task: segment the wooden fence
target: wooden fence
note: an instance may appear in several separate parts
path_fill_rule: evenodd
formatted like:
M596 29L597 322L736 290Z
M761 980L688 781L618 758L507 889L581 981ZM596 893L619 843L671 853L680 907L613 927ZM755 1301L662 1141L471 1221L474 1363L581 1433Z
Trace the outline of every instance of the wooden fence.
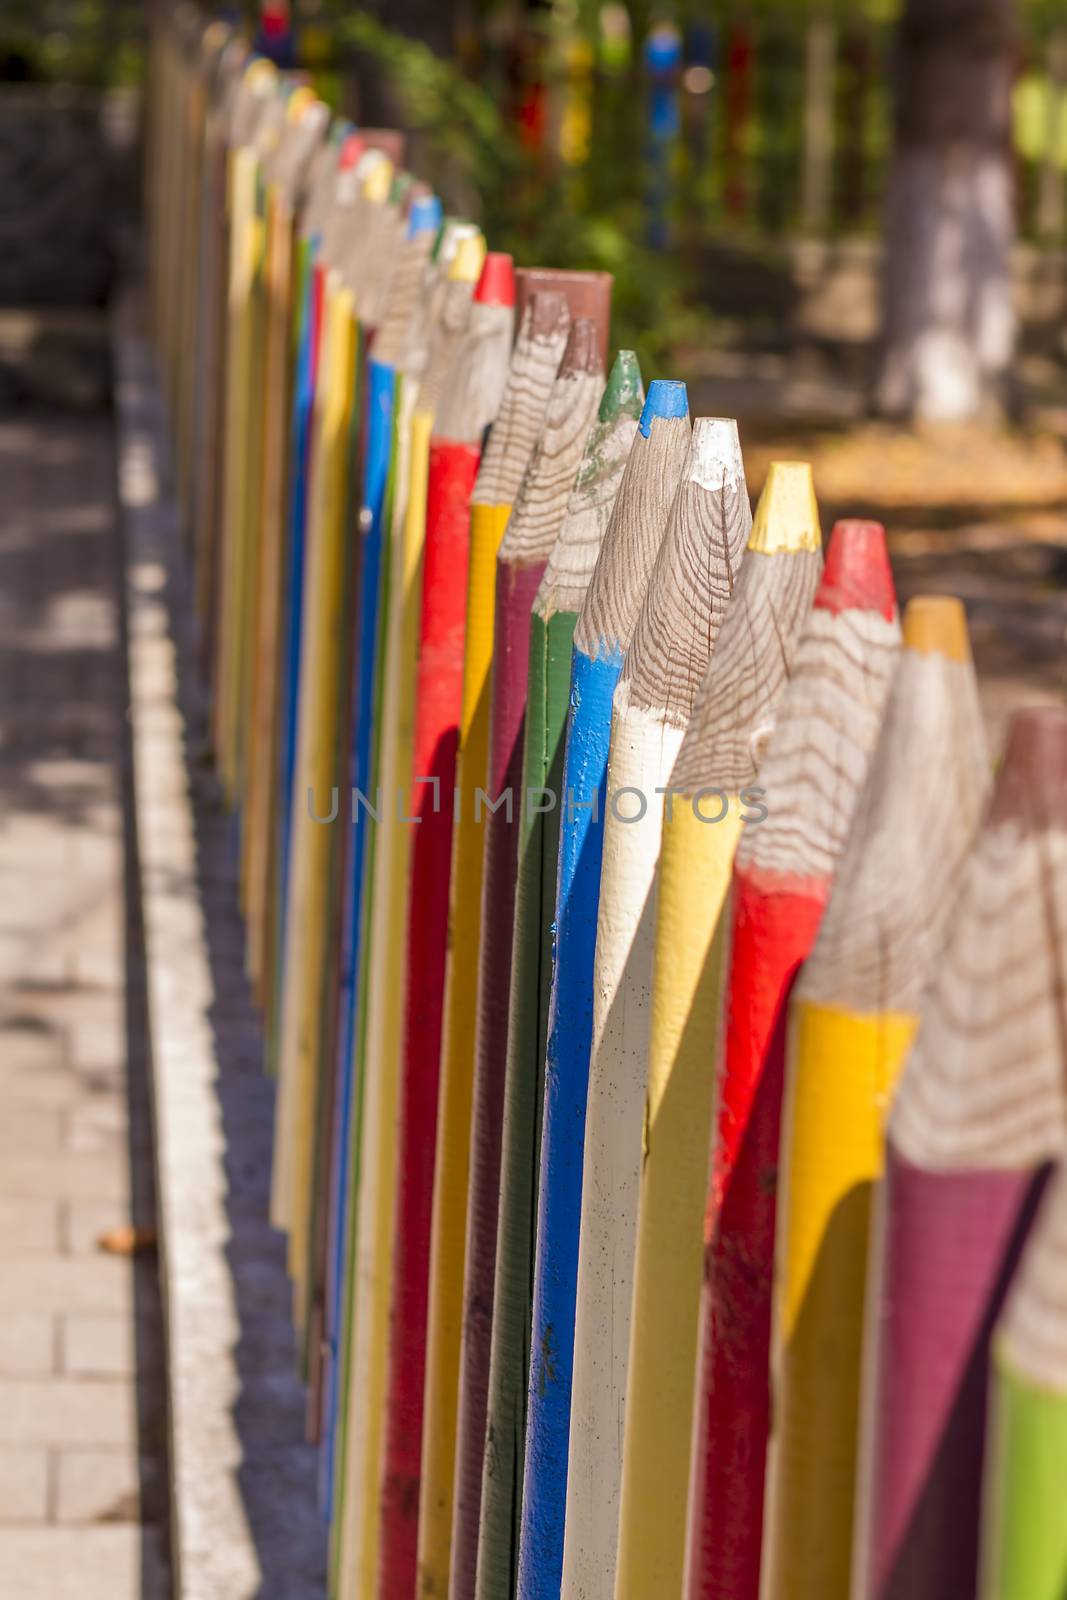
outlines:
M1067 1190L1040 1195L1067 1127L1067 712L1019 712L993 786L962 606L950 597L912 600L900 626L883 528L843 521L824 545L810 467L777 462L753 514L735 423L690 416L684 384L642 377L630 352L610 353L610 280L601 274L517 268L406 171L396 130L351 127L227 28L165 13L153 40L147 184L155 334L169 406L219 781L231 812L250 977L277 1086L272 1218L284 1231L332 1545L331 1592L339 1597L712 1597L1062 1600L1067 1462Z

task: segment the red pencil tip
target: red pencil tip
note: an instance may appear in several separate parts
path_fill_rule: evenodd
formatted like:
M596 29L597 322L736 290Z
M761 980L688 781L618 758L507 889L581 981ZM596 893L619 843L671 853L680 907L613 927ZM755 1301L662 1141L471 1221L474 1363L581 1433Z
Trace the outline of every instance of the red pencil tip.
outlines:
M350 170L355 167L366 147L365 141L359 133L352 133L345 138L340 151L339 165L342 170Z
M839 614L843 610L879 611L889 622L896 616L896 596L883 525L874 521L844 520L836 522L827 547L824 571L813 605Z
M489 252L486 256L478 283L473 297L475 302L499 306L513 306L515 302L515 284L513 260L510 255L498 252Z

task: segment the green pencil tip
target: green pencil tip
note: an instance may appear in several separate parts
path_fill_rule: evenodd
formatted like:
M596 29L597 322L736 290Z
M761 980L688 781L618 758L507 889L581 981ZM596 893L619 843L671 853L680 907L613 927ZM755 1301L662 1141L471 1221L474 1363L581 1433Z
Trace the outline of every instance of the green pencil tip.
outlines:
M601 402L598 417L601 422L610 422L625 414L639 420L645 399L641 373L637 356L632 350L620 350L612 366Z

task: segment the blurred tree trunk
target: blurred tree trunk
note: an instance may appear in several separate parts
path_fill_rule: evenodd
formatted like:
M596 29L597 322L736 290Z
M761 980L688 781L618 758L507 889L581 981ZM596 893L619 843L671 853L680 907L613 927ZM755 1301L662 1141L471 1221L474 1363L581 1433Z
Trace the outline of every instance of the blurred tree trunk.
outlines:
M1007 400L1016 338L1010 272L1016 228L1011 145L1011 98L1016 62L1016 0L907 0L899 30L896 69L896 147L888 192L883 360L874 402L881 413L937 420L964 419L1001 408Z

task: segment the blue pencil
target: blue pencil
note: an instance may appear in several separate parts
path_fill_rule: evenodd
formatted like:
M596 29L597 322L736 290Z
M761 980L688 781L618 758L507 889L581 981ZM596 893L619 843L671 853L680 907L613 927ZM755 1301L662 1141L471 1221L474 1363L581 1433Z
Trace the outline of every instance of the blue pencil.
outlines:
M563 786L557 893L557 925L552 972L539 1190L530 1373L518 1582L519 1600L559 1598L562 1572L586 1093L592 1037L594 968L612 705L630 636L660 544L690 435L685 385L655 381L650 388L594 575L576 628ZM665 419L668 428L652 429L655 418Z

